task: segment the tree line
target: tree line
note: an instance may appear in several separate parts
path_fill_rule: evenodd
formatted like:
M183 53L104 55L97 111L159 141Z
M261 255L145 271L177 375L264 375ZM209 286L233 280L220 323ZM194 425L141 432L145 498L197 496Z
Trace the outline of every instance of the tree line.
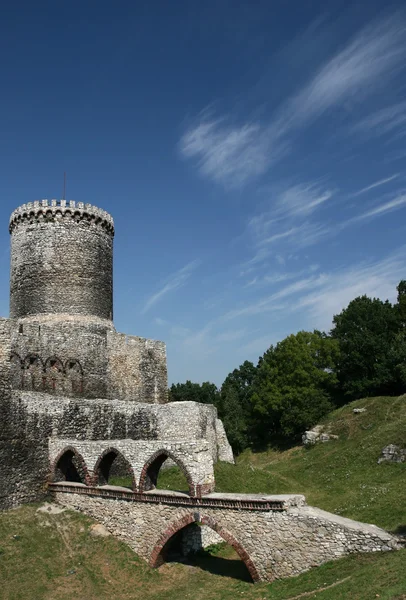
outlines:
M365 295L355 298L340 314L333 316L333 327L329 333L317 331L300 331L269 347L255 365L248 360L228 374L220 388L208 381L201 384L190 382L173 384L169 390L169 401L192 401L214 404L223 423L234 452L238 453L247 448L263 448L269 445L286 445L296 442L305 430L316 424L323 416L334 408L359 398L383 395L399 395L406 392L406 281L402 280L397 287L397 300L395 304Z

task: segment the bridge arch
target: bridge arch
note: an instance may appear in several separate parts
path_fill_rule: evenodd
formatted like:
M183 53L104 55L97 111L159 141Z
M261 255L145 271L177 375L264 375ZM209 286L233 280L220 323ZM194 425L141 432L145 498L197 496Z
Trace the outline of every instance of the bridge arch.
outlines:
M196 523L200 523L206 525L218 533L226 542L232 546L246 566L254 582L260 581L260 576L254 563L247 552L238 540L236 540L232 534L220 525L211 517L205 516L195 512L188 514L171 524L163 533L155 545L149 559L149 565L154 568L161 566L164 562L164 548L174 535L189 525Z
M125 474L131 477L132 484L131 489L136 492L137 486L134 471L129 461L122 452L113 447L109 447L100 455L96 462L93 473L93 481L95 485L104 485L108 484L112 466L114 462L118 459L120 463L120 466L124 467L126 473Z
M164 462L169 458L175 462L185 476L188 484L190 497L196 495L195 489L196 487L193 481L193 479L188 469L180 458L172 452L163 448L161 448L152 454L145 464L141 472L139 484L139 491L144 492L156 488L158 476L160 470Z
M62 476L62 480L79 483L83 483L87 485L91 485L91 480L86 463L82 455L72 446L67 446L61 451L59 453L51 464L51 481L54 482L60 481Z

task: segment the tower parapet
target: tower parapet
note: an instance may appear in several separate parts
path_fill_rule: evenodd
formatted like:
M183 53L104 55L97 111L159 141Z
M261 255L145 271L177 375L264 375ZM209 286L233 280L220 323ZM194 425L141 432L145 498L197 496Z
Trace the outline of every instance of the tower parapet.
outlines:
M10 218L9 227L10 233L21 223L37 221L39 222L48 220L51 218L62 218L67 217L76 220L86 220L93 224L100 225L114 236L114 224L113 217L106 211L90 204L81 202L54 199L50 200L45 199L26 203L14 210Z
M105 211L90 204L63 200L42 200L24 204L13 212L10 219L11 250L10 313L11 318L21 318L47 314L85 315L111 320L113 316L113 248L114 226L113 218Z

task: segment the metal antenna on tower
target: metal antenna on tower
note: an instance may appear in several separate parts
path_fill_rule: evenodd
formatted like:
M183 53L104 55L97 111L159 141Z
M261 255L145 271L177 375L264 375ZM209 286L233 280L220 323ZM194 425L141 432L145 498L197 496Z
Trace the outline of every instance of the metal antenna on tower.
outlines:
M66 172L64 172L64 177L63 194L62 199L66 200Z

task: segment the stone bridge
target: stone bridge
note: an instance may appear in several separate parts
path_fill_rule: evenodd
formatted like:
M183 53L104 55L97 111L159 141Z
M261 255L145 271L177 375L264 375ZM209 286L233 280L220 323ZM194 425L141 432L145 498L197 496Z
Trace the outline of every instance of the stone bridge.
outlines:
M214 532L210 542L223 540L232 545L246 565L254 581L275 579L296 575L322 563L350 553L388 551L400 547L397 539L376 526L356 522L306 505L304 495L281 495L277 496L215 493L212 461L209 449L203 439L193 442L170 442L122 440L97 442L50 439L49 443L51 469L49 488L58 503L86 514L103 524L110 532L124 541L153 567L157 567L165 561L173 540L181 538L181 548L197 549L196 540L207 536L208 531ZM189 494L155 489L159 468L168 457L177 463L185 474L189 485ZM117 456L125 466L132 482L132 489L108 485L109 469Z

